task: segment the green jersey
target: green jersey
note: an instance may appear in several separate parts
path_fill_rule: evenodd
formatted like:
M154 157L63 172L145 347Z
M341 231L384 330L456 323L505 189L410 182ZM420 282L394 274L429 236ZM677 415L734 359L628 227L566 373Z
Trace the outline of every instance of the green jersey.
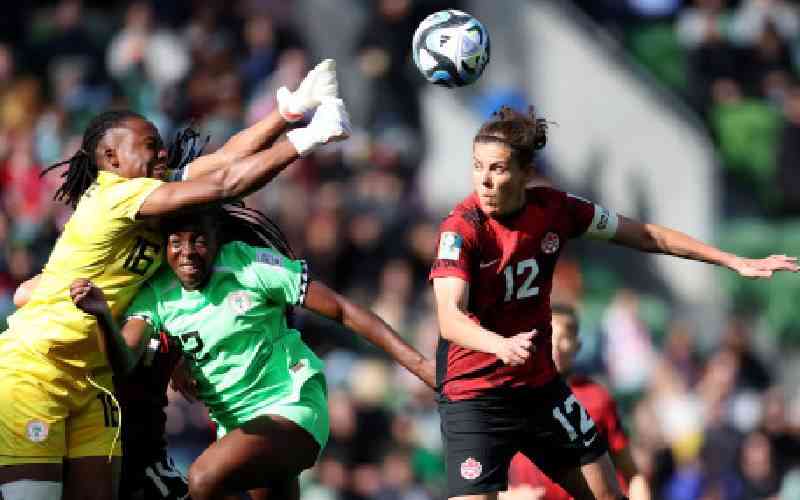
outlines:
M287 326L286 307L303 304L308 282L305 261L292 260L271 249L253 247L240 242L232 242L222 246L216 259L211 277L203 289L191 291L183 288L170 267L166 266L142 288L127 311L126 316L143 317L157 331L161 330L179 339L190 362L192 375L198 381L198 396L208 407L211 417L218 423L228 429L241 425L265 408L290 404L299 400L302 386L311 377L322 372L323 363L300 338L299 332Z

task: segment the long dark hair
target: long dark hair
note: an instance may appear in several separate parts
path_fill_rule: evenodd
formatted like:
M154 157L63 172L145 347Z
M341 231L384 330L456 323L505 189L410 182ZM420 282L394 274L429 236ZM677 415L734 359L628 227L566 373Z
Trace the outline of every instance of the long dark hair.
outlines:
M227 204L219 208L217 215L220 226L221 244L233 241L241 241L250 245L262 247L266 246L274 249L285 256L295 260L296 256L284 233L276 223L262 212L256 209L245 206L242 202Z
M210 140L210 136L206 136L202 143L200 143L200 135L190 124L177 132L174 140L169 146L168 151L167 168L172 173L172 180L182 180L185 167L193 160L201 155L204 149Z
M107 131L120 125L125 120L136 118L146 120L142 115L128 110L110 110L102 113L93 118L87 126L84 132L80 148L72 157L47 167L40 175L43 176L52 170L68 163L68 168L60 175L64 180L54 195L54 200L61 201L74 208L83 194L96 179L99 171L95 156L96 147Z
M162 231L167 235L180 230L188 226L197 224L201 220L209 221L218 238L219 244L223 245L233 241L240 241L253 246L272 248L288 258L295 259L296 255L283 232L277 224L262 212L253 208L247 207L241 202L229 202L224 204L212 206L199 211L191 211L162 218L160 223Z

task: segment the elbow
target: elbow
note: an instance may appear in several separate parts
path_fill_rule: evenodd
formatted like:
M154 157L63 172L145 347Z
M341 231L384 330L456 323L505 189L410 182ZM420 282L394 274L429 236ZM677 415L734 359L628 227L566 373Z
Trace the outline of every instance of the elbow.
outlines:
M440 334L441 338L448 341L452 341L454 338L453 332L454 330L454 326L448 314L440 314L439 316Z
M30 297L30 293L24 286L20 286L15 292L13 298L13 303L16 308L20 308L25 305L28 301Z
M453 338L451 334L451 329L440 322L440 335L443 340L451 341Z
M239 196L244 192L242 178L229 168L223 168L211 174L214 182L219 190L218 194L218 198L222 200L234 198Z
M659 236L657 229L650 225L644 225L637 238L636 247L642 251L652 253L662 253L665 251L662 239Z
M439 305L437 309L437 313L440 330L440 335L442 339L449 341L453 341L458 337L457 330L459 327L461 318L466 318L465 313L461 309L457 303L452 303L448 302Z

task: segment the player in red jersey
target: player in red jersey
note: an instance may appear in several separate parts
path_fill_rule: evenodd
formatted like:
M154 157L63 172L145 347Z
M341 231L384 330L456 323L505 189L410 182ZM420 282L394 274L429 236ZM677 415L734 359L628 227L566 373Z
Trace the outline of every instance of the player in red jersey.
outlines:
M601 435L606 442L619 479L624 489L629 491L631 500L645 500L650 498L648 493L649 489L645 478L638 474L630 452L628 439L624 432L614 401L607 389L586 376L575 374L572 369L581 344L578 335L578 321L574 308L564 304L552 304L552 356L558 371L566 380L573 393L595 423ZM572 497L552 481L527 458L519 452L513 458L509 472L509 480L511 487L505 500L516 498L515 493L529 487L537 491L541 500L570 500Z
M437 356L437 379L446 456L449 496L482 499L496 498L498 491L506 490L508 466L513 455L520 450L575 498L622 499L611 460L592 420L558 375L551 357L551 317L549 300L555 263L567 240L581 235L609 241L646 252L663 253L727 267L746 277L768 277L778 270L798 271L796 259L777 254L764 259L744 259L700 242L680 232L656 225L640 223L572 195L547 187L526 188L534 171L533 156L546 142L546 121L504 107L482 126L473 141L473 193L459 204L442 223L438 254L431 271L441 333Z

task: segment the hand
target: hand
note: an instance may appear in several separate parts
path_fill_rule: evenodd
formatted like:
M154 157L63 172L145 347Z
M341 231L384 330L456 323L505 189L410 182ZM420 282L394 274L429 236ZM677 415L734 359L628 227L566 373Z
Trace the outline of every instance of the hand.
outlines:
M295 129L287 133L287 138L295 148L300 156L304 156L322 145L343 140L350 136L351 128L349 115L342 100L329 98L323 100L307 127Z
M90 280L83 278L74 280L70 287L70 296L74 304L81 310L94 316L101 316L110 312L108 305L102 290L94 285Z
M538 333L537 329L529 332L520 333L512 337L504 338L498 344L495 354L503 363L507 365L516 366L524 364L530 355L535 349L533 342Z
M310 71L294 92L289 91L287 87L281 87L277 92L278 110L287 122L294 122L300 120L308 112L318 107L324 99L338 98L338 84L336 74L336 62L332 59L325 59Z
M175 391L179 393L188 401L192 403L197 402L197 381L192 377L188 366L183 358L181 358L175 368L171 376L170 387Z
M797 257L791 257L784 255L773 255L762 259L752 259L737 257L729 267L742 276L749 278L770 278L777 271L783 271L798 272L800 268L797 263Z

